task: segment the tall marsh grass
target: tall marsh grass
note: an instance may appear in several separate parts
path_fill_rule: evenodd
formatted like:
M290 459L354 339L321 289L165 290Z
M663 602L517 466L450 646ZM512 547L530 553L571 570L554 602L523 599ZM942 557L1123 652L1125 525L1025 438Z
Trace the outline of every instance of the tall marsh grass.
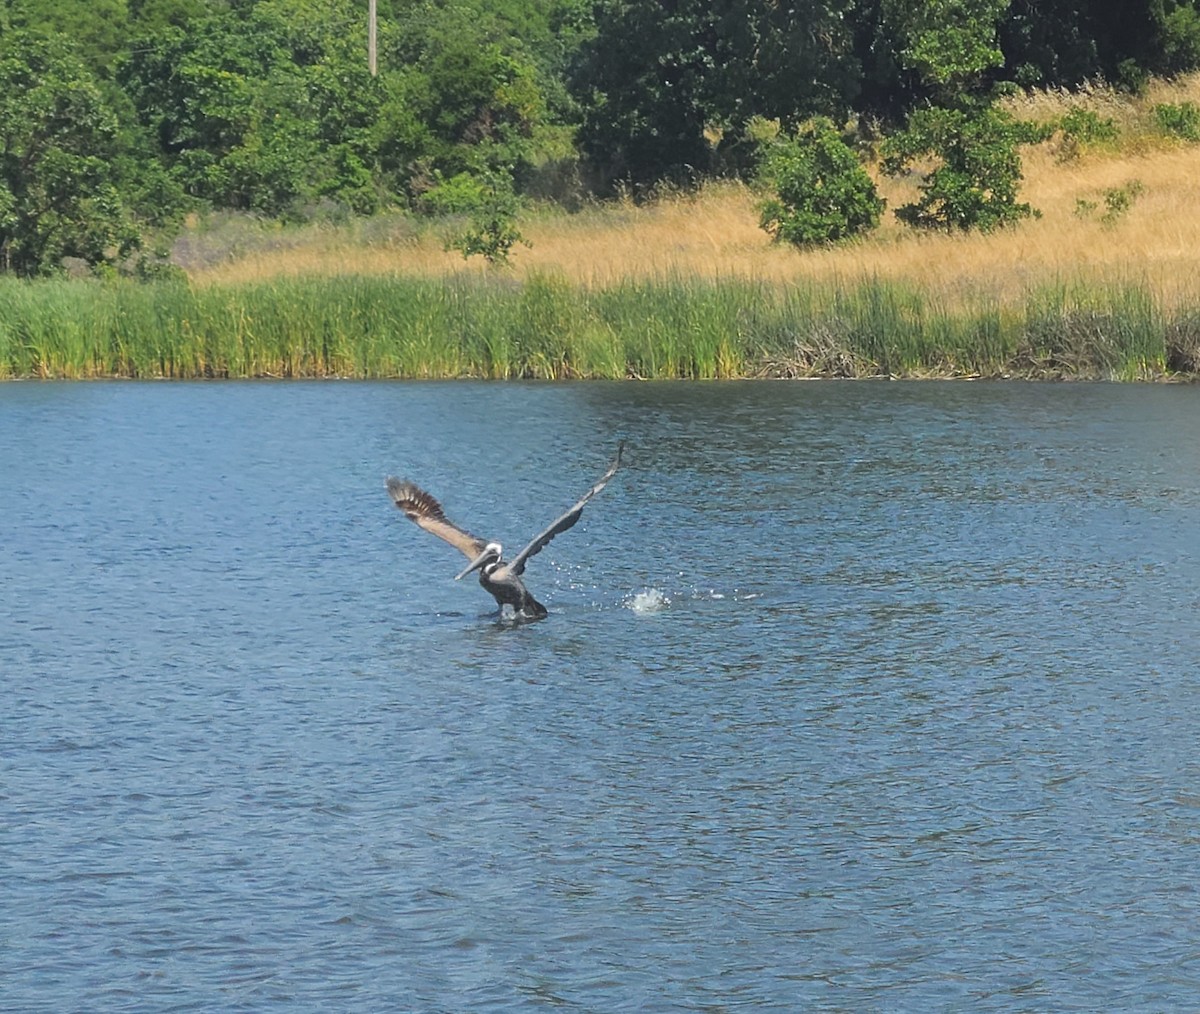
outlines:
M1038 376L1137 379L1200 371L1200 300L1166 306L1146 288L1049 283L1032 290L1022 303L999 303L989 293L945 302L916 287L884 279L867 279L850 286L802 280L789 284L678 275L583 287L560 276L413 278L346 276L197 285L175 280L148 283L72 281L0 282L0 377L85 378L321 377L398 378L695 378L843 376Z

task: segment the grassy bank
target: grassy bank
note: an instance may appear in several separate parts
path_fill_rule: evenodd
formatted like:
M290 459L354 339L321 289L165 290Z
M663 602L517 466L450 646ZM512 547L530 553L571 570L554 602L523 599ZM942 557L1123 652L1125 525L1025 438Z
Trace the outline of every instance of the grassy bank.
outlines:
M610 204L580 211L532 210L520 224L533 247L517 249L511 268L493 272L444 248L450 226L403 215L293 228L230 217L197 224L175 246L187 282L0 281L0 377L242 377L246 376L473 377L1006 376L1140 378L1200 373L1200 146L1163 133L1153 112L1160 103L1200 103L1199 76L1154 85L1137 99L1103 89L1014 97L1009 106L1017 117L1050 123L1072 109L1085 109L1118 127L1116 138L1079 146L1060 135L1025 153L1022 195L1042 216L991 234L921 234L900 225L889 212L881 228L860 242L807 252L774 245L757 225L756 194L741 184L720 184L642 205ZM878 179L892 210L914 198L916 180ZM1104 215L1105 201L1114 191L1127 195L1119 214Z
M1143 287L1040 286L1016 306L959 294L951 306L919 289L883 279L850 286L686 277L618 281L608 286L579 286L559 276L531 275L522 280L466 276L450 279L343 276L212 285L66 281L0 284L0 377L87 378L295 377L692 378L843 376L1057 376L1137 379L1200 371L1200 304L1165 306Z

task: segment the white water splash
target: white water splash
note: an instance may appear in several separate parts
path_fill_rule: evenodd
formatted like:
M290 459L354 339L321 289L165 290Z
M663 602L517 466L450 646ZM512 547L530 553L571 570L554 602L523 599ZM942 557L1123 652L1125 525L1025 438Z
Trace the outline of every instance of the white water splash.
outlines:
M632 595L626 602L628 608L638 613L654 613L670 607L670 599L660 590L656 588L650 588Z

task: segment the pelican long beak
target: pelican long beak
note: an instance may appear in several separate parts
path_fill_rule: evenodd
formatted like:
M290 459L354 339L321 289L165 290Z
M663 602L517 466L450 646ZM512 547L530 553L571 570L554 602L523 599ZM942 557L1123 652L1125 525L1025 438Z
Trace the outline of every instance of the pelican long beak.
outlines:
M480 568L493 554L490 546L477 556L474 561L455 577L455 580L459 580L474 571Z

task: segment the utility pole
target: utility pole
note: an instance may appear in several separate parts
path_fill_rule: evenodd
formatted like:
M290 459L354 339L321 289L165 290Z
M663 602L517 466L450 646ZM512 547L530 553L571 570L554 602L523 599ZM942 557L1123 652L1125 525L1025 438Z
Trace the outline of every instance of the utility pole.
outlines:
M376 43L377 29L377 0L369 0L369 24L368 57L369 71L372 77L377 76L377 47Z

